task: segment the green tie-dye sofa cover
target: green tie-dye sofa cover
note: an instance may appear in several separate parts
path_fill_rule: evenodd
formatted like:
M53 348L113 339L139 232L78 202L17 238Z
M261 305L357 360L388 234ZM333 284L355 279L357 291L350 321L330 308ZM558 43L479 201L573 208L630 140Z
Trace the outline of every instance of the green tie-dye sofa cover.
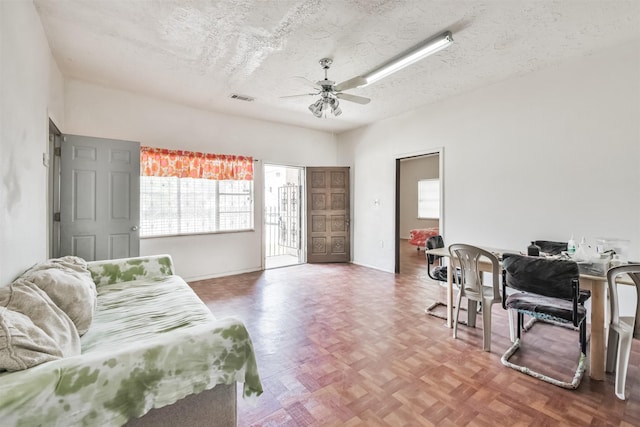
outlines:
M216 320L206 306L180 277L173 275L172 259L167 255L88 262L98 293L98 302L91 328L81 339L82 351L81 355L48 362L22 371L0 373L0 426L120 426L130 419L142 416L153 408L161 408L189 395L213 388L217 384L244 383L243 394L248 400L257 397L262 391L251 340L243 324L233 319Z

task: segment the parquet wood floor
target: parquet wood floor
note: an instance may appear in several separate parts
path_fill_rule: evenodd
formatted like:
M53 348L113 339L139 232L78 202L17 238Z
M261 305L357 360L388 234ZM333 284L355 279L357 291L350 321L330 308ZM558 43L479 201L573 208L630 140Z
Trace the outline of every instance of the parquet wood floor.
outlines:
M499 305L493 305L492 350L489 354L482 351L482 321L478 319L478 328L459 327L458 339L454 340L442 320L424 313L425 305L445 298L445 289L427 278L423 252L403 244L401 274L396 275L350 264L301 265L190 283L217 318L234 317L243 320L252 336L265 392L253 407L239 398L238 421L240 426L464 426L640 426L639 344L634 341L627 383L628 401L620 401L614 395L612 374L604 382L592 381L586 376L577 391L564 390L502 366L499 358L509 345L507 316ZM551 372L557 367L569 377L577 359L577 334L557 327L537 325L523 336L525 349L519 359Z

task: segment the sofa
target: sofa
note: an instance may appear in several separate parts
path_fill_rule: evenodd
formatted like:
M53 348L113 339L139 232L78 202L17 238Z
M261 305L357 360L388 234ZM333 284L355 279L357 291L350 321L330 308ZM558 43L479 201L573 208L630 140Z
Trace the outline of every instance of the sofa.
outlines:
M243 398L252 401L263 393L251 340L244 325L235 319L216 319L183 279L175 275L171 256L160 255L115 260L88 262L76 257L64 257L34 266L10 284L0 287L0 422L1 426L89 426L236 425L236 383L243 384Z

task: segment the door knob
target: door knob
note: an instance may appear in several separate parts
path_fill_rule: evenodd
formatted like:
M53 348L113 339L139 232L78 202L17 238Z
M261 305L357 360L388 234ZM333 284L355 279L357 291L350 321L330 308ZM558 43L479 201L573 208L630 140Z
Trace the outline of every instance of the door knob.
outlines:
M132 226L131 229L132 231L136 231L138 230L138 226Z

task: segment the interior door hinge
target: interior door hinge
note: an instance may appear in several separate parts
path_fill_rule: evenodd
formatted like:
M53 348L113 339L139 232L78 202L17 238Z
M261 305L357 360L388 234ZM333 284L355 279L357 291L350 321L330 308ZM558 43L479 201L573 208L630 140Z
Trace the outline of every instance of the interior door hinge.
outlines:
M61 155L61 147L54 147L54 155L60 157Z
M53 221L55 222L59 222L61 221L60 216L60 212L57 212L53 214Z

